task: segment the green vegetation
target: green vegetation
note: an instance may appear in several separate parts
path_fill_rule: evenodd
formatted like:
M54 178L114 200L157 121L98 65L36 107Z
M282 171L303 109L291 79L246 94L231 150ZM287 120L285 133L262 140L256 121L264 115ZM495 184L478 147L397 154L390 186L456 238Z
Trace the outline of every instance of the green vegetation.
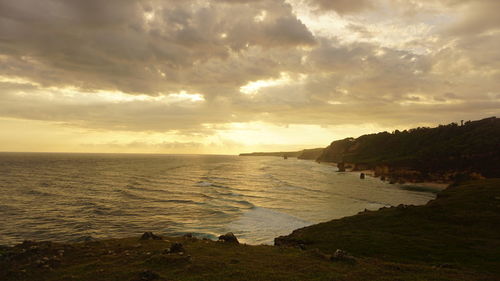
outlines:
M332 142L317 160L321 162L352 163L363 169L374 169L378 166L386 165L391 169L405 169L414 170L422 180L429 177L432 173L441 175L463 173L477 173L487 177L500 177L500 134L500 119L494 117L472 122L467 122L461 126L457 124L442 125L436 128L419 128L402 131L396 131L392 133L384 132L376 134L364 135L356 139L350 138Z
M161 240L139 240L140 237L70 244L61 244L46 242L26 242L13 247L0 247L0 280L214 280L446 280L500 280L500 179L491 179L454 186L439 194L438 198L425 206L388 208L372 212L364 212L355 216L316 225L298 230L289 236L276 239L279 243L298 247L252 246L183 237L171 238L165 237ZM330 258L337 248L346 250L355 257L355 261ZM170 253L166 251L174 242L182 243L184 249L182 253Z
M423 206L400 206L396 208L384 208L377 211L367 211L354 216L319 224L294 231L291 235L277 238L275 242L282 245L296 245L303 244L307 248L317 248L328 253L340 248L347 250L356 256L381 258L387 261L444 266L452 268L489 272L500 276L500 179L490 179L465 183L458 186L452 186L438 194L438 198Z

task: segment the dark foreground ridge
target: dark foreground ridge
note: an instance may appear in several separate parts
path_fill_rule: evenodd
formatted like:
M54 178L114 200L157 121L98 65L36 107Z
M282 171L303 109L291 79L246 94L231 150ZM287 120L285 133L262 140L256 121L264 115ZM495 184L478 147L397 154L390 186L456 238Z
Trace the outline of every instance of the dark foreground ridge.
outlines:
M424 206L402 206L361 213L354 216L296 230L291 235L275 239L278 246L250 246L238 243L231 233L221 236L220 241L198 239L188 235L181 237L161 237L149 232L139 237L68 244L45 242L25 242L13 247L0 247L0 280L227 280L445 280L500 280L500 178L465 183L451 187L439 194L438 198Z
M300 245L307 248L317 248L325 252L331 252L338 248L348 249L355 255L369 257L381 257L387 261L429 264L439 264L455 268L466 268L492 272L500 275L500 178L465 183L450 187L438 194L438 198L423 206L410 206L400 205L394 208L383 208L377 211L366 211L354 216L319 224L296 230L291 235L275 238L275 245Z

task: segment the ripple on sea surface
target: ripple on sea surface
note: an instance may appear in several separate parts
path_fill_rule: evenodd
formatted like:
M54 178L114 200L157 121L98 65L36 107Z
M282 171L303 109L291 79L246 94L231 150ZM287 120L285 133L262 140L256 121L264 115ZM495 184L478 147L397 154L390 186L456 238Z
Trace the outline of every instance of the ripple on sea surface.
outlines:
M356 174L336 173L334 167L301 160L265 157L148 155L17 154L13 153L2 153L0 159L0 184L3 194L0 198L0 244L11 244L26 239L66 241L74 241L85 237L104 238L137 235L145 231L174 235L192 232L199 236L215 238L219 234L229 231L237 233L243 242L254 244L271 243L275 236L287 234L294 229L310 224L354 214L364 209L375 209L381 206L404 204L423 204L434 198L435 194L411 187L404 189L370 178L361 182Z

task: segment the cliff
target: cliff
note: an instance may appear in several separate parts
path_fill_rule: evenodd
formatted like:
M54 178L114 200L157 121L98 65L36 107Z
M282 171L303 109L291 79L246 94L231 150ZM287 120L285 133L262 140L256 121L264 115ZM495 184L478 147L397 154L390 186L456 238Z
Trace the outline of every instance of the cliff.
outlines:
M423 180L435 180L441 178L448 180L453 180L463 174L490 177L500 177L500 132L500 119L493 117L477 121L467 122L462 126L454 123L433 128L419 128L408 130L364 135L355 139L349 138L332 142L316 160L320 162L350 163L356 170L369 169L376 170L380 176L398 175L402 177L412 178L416 181Z
M312 160L316 160L323 152L324 150L324 148L317 148L315 149L308 149L302 150L299 156L298 155L298 159Z

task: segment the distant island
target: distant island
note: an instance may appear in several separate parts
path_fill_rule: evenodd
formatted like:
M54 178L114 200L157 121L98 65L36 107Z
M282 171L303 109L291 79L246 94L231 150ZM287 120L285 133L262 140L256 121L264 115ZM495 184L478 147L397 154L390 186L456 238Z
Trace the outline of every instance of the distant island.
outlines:
M357 138L349 138L333 141L328 147L294 152L255 153L239 155L243 156L282 156L294 157L322 162L336 163L341 171L357 171L372 170L375 176L394 182L419 182L428 181L449 183L461 178L490 178L500 176L500 119L492 117L476 121L470 121L439 126L434 128L421 127L402 131L386 132L364 135Z

